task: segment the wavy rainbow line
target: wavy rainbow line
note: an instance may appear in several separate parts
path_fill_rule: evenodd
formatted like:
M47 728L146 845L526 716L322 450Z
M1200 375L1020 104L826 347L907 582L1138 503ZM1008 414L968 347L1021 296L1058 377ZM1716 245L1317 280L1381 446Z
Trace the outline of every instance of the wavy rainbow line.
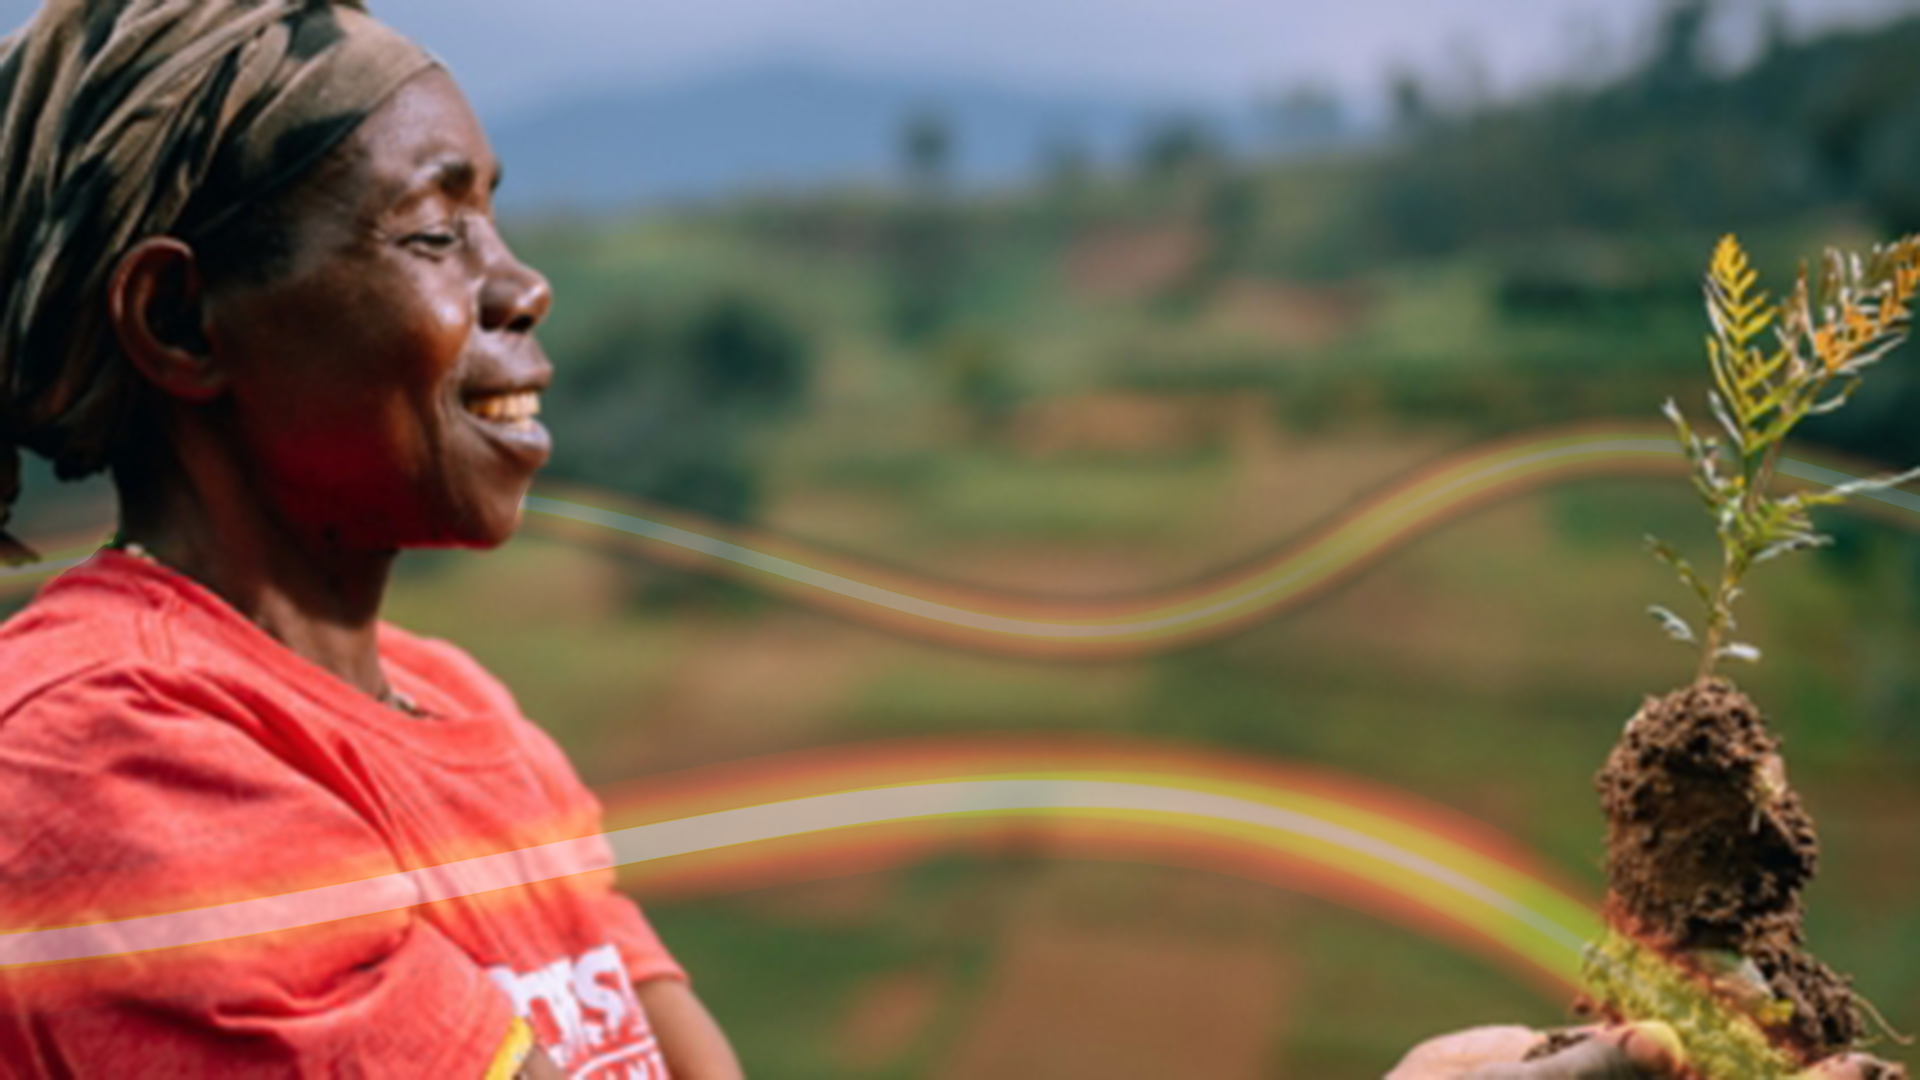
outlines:
M969 850L1003 858L1075 858L1145 863L1223 873L1320 897L1452 942L1501 966L1560 1002L1581 983L1582 949L1600 933L1601 922L1582 887L1568 885L1513 840L1456 812L1374 783L1315 768L1107 736L976 736L922 738L777 755L603 789L609 828L674 827L726 835L727 844L688 843L686 851L626 864L622 880L648 897L710 895L902 866L942 851Z
M1034 599L948 585L825 552L761 532L738 529L602 491L545 484L524 502L531 530L582 544L617 545L669 565L723 577L863 623L977 651L1060 658L1100 658L1165 651L1226 634L1299 605L1444 522L1494 500L1583 476L1682 474L1683 462L1676 442L1649 429L1609 425L1534 434L1477 448L1420 470L1303 537L1249 566L1182 588L1131 598L1088 600ZM43 564L0 571L0 592L22 588L85 557L88 547L60 551ZM1801 460L1784 460L1778 472L1808 484L1836 486L1853 476ZM1894 490L1866 494L1880 508L1920 512L1920 496ZM1920 528L1920 516L1897 514L1902 525Z
M1162 651L1217 637L1305 602L1441 522L1493 499L1578 475L1640 473L1676 467L1679 447L1669 438L1608 430L1552 433L1475 449L1421 470L1315 531L1251 565L1183 588L1120 600L1038 600L952 586L904 575L746 530L728 530L620 501L608 510L604 494L583 492L565 501L545 493L526 500L538 530L588 542L619 542L661 562L727 577L864 623L980 651L1034 656L1099 658Z
M921 739L780 756L653 779L606 794L608 833L296 893L137 918L0 935L0 968L52 964L232 940L507 888L615 865L648 891L710 892L896 865L965 844L1206 868L1313 893L1464 944L1562 999L1579 982L1582 948L1600 934L1599 919L1574 891L1556 884L1512 843L1475 822L1386 789L1329 773L1110 739Z
M726 527L597 492L550 487L527 499L528 520L540 532L591 544L619 544L658 562L728 578L856 621L976 651L1058 658L1104 658L1166 651L1220 636L1293 608L1340 584L1382 557L1453 518L1495 500L1583 476L1684 475L1684 460L1676 441L1646 429L1614 426L1557 430L1481 446L1418 471L1301 538L1248 566L1186 587L1138 597L1095 600L1033 599L947 585L830 554L759 532ZM1783 460L1777 471L1807 484L1834 486L1854 477L1807 461ZM1894 490L1866 494L1883 509L1920 512L1920 496ZM1920 516L1897 514L1900 524L1920 529Z

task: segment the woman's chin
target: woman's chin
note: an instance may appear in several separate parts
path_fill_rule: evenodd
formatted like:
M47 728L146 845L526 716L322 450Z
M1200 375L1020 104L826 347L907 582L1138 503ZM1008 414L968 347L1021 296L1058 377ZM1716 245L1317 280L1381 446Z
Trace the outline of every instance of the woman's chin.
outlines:
M502 546L512 539L519 529L523 517L522 502L525 489L520 489L509 498L494 499L474 508L473 512L463 516L458 525L448 532L444 541L433 546L483 550L492 550Z
M415 519L408 527L394 529L390 518L385 529L370 529L363 533L342 532L342 546L361 549L398 550L491 550L502 546L513 538L521 523L523 488L510 494L463 501L450 505L424 519Z

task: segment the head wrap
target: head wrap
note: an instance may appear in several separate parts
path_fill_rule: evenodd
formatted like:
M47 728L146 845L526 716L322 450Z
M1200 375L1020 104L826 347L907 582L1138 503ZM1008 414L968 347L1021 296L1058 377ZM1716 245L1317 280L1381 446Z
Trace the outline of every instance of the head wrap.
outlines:
M51 460L63 480L100 471L129 417L139 376L121 356L106 318L106 286L121 255L140 239L158 235L202 237L309 169L405 82L437 62L429 54L367 15L361 0L48 0L30 23L0 45L0 311L0 526L4 526L17 491L20 446ZM12 545L0 531L0 557Z

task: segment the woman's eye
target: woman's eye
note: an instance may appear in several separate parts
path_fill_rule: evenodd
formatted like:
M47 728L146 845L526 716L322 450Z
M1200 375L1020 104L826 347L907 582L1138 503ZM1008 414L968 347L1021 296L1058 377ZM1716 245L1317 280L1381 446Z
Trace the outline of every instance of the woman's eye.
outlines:
M405 238L405 243L435 253L443 253L451 250L459 244L461 237L457 231L449 230L429 230L413 234Z

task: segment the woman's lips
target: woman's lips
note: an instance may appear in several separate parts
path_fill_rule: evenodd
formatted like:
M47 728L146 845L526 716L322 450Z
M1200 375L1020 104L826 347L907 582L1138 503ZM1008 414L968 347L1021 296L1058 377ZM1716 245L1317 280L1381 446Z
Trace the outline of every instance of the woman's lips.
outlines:
M528 423L540 414L540 397L537 390L521 390L477 395L466 398L462 403L468 412L485 421L511 426Z
M540 411L540 396L537 390L514 390L470 395L461 400L464 410L490 438L528 455L537 455L543 459L550 450L551 440L546 428L535 419Z

